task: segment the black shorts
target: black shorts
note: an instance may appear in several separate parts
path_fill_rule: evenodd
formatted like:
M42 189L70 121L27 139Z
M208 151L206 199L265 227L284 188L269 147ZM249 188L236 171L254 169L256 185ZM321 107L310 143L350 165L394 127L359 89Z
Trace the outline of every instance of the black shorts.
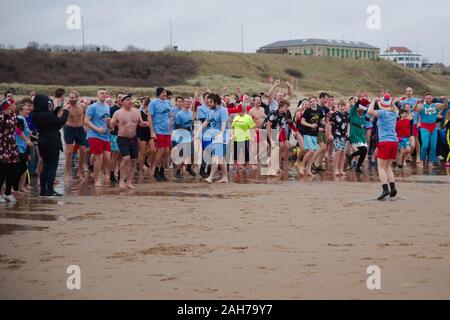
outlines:
M86 133L83 127L76 127L64 126L64 138L65 144L69 145L73 145L75 143L80 146L85 146L86 142Z
M148 142L152 139L151 135L150 128L138 128L137 133L137 135L139 139L139 141L143 141Z
M238 161L239 160L243 157L238 155L243 153L242 152L243 150L245 157L245 162L247 162L248 163L250 159L249 152L249 141L241 142L234 141L234 161Z
M127 138L118 136L120 137L117 138L117 142L121 156L125 157L130 155L131 159L138 159L139 153L138 138L136 137L132 139Z

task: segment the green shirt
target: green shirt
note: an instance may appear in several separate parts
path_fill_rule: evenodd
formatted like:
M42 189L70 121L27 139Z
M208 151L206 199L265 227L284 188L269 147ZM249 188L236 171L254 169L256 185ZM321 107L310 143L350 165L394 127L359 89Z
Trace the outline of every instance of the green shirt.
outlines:
M366 124L365 116L366 112L365 112L360 116L357 111L358 107L358 104L355 104L350 110L350 143L352 144L363 143L367 143L366 136L366 129L365 122Z
M234 141L241 142L245 141L249 141L251 137L250 134L250 130L256 127L256 125L251 116L247 115L243 115L245 116L237 115L234 119L232 125L233 130L234 128Z

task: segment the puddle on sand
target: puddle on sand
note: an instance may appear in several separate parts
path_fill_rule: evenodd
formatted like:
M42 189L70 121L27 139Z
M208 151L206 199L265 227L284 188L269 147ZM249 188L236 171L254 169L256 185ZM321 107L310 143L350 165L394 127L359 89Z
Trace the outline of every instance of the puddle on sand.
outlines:
M218 194L196 193L192 193L173 191L150 191L128 190L120 190L113 188L106 188L93 190L90 186L76 190L74 190L68 193L68 195L91 196L97 196L101 195L112 196L128 196L151 197L166 197L189 198L212 198L223 199L230 198L226 195Z
M0 224L0 236L7 235L11 234L17 231L42 231L48 229L48 227L31 226L6 224Z
M24 220L43 221L57 221L59 220L57 216L46 214L37 214L19 213L8 211L4 212L0 212L0 218L5 219L13 219Z

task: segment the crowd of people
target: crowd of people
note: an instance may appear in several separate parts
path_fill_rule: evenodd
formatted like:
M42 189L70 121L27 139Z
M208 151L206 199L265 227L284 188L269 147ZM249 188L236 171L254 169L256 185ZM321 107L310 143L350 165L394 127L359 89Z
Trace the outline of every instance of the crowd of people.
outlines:
M202 95L197 92L192 96L172 96L170 90L160 87L155 90L156 98L143 97L138 99L125 92L117 92L114 97L109 96L106 89L100 88L95 99L82 98L77 91L71 91L67 97L64 88L57 89L53 98L34 92L16 104L13 90L8 90L1 101L0 118L0 202L15 202L17 195L29 192L30 177L38 175L39 197L55 197L62 196L53 189L61 151L65 156L65 181L78 180L82 183L92 183L97 187L113 184L122 189L135 189L133 182L136 171L141 175L151 172L156 182L165 182L170 178L181 180L187 175L194 177L200 175L205 182L212 183L220 170L222 176L217 182L228 183L230 169L241 170L267 169L265 174L276 175L289 168L292 155L296 158L295 166L301 176L312 176L328 170L337 176L344 176L349 169L359 174L372 163L376 163L383 190L379 200L397 197L393 167L397 167L401 170L410 165L429 167L440 165L450 166L450 115L447 97L434 97L428 93L423 96L414 96L413 88L407 88L404 96L396 97L385 91L373 98L364 93L339 101L325 91L319 95L300 99L297 105L290 105L294 97L292 82L284 82L287 90L281 89L282 82L276 79L267 93L245 95L239 88L230 96L226 87L220 95L209 90ZM173 172L172 178L166 174L170 168Z

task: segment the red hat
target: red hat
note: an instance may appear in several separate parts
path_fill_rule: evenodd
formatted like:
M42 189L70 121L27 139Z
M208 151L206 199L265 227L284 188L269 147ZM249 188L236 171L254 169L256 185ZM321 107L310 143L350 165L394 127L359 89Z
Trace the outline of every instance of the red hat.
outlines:
M15 105L15 101L11 98L9 99L7 99L1 102L0 107L0 111L3 111L10 107L11 105Z
M391 99L392 99L390 94L385 94L383 97L383 99L379 101L379 104L384 107L388 107L390 106L392 101Z
M366 98L362 98L359 102L359 106L358 108L365 111L366 110L367 110L370 103L370 101Z

